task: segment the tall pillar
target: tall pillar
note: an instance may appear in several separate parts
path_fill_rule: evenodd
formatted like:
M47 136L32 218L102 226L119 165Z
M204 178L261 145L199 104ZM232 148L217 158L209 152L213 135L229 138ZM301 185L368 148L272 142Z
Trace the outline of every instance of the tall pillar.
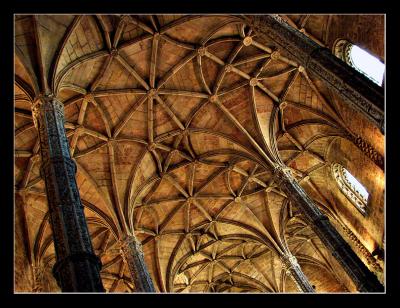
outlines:
M267 37L289 53L291 57L295 60L313 75L324 81L326 85L342 98L348 104L355 109L360 112L383 132L384 130L384 90L365 76L332 54L328 48L322 47L309 38L304 34L293 28L277 15L245 15L244 18L255 31L257 33Z
M314 289L307 278L304 274L299 265L295 256L294 256L290 254L286 254L288 255L283 255L281 258L283 268L285 269L287 274L291 276L297 287L299 291L306 293L315 293Z
M341 265L353 281L360 292L383 292L384 288L380 283L377 278L365 265L354 252L349 245L336 230L329 221L327 216L323 214L291 174L290 170L282 166L277 166L275 170L276 182L282 189L304 216L306 220L327 248Z
M64 105L51 95L43 95L36 100L32 107L33 118L39 134L42 164L41 173L45 181L47 197L56 256L56 262L53 269L53 274L63 292L104 292L100 275L101 263L99 258L94 253L75 177L76 166L70 155L69 146L64 127Z
M145 262L141 242L133 235L126 235L124 239L120 243L121 253L130 271L131 276L134 283L136 292L156 292L151 277L149 273Z

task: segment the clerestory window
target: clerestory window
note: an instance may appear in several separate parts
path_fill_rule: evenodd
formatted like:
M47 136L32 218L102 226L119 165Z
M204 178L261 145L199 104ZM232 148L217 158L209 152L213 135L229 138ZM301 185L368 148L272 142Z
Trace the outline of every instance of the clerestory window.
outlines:
M365 188L348 170L338 163L334 163L332 166L332 173L340 189L340 190L363 215L366 215L366 212L369 194Z
M353 44L346 40L341 39L337 41L334 47L334 54L341 59L354 68L358 71L365 75L377 84L381 86L383 82L384 73L385 69L385 65L377 58L358 46Z

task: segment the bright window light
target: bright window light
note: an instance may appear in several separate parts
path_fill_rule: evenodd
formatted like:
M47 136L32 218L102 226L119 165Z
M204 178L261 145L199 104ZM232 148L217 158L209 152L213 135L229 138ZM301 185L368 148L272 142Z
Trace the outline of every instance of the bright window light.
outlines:
M351 45L350 56L351 61L355 68L362 72L366 75L372 80L379 85L382 85L385 67L385 65L376 58L364 50L355 45Z
M356 191L358 191L362 197L366 200L368 200L368 197L369 195L367 191L361 183L359 183L357 179L349 172L344 168L344 172L347 179Z
M341 192L347 197L350 201L364 216L367 215L367 206L368 202L369 194L365 188L348 170L338 163L333 163L331 167L332 167L333 176L337 183Z

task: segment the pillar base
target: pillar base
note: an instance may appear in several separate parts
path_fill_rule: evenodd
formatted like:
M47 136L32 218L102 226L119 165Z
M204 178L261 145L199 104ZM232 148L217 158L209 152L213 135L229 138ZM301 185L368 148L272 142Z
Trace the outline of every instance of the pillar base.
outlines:
M88 253L76 253L59 260L54 264L53 271L53 275L56 279L59 286L65 292L93 292L93 290L97 290L97 292L104 292L104 290L101 279L98 279L97 273L100 272L102 265L100 260L96 255ZM95 271L91 271L90 269L95 269Z

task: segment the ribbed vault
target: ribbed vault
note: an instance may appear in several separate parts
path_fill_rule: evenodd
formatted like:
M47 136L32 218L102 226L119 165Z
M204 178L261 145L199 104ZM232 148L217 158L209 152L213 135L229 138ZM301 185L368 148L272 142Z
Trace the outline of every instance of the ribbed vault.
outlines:
M39 171L40 165L39 144L31 113L31 103L40 92L51 91L64 103L66 121L65 126L72 154L78 166L77 180L96 254L100 256L103 264L102 275L104 285L108 292L130 292L135 289L119 249L119 242L124 234L134 232L142 243L146 262L157 290L161 292L297 292L295 286L282 267L279 255L289 251L294 254L318 292L354 291L353 284L274 181L272 164L283 161L321 208L339 228L346 225L333 196L338 193L329 172L332 160L331 147L339 142L352 144L347 127L335 104L328 100L321 82L310 77L305 69L288 58L264 38L260 38L237 16L114 15L82 16L62 15L16 16L15 76L15 167L16 203L24 230L24 248L29 263L40 270L46 279L41 291L58 291L50 270L55 261L44 184ZM382 170L368 160L371 166L383 178ZM33 271L33 279L42 277ZM333 188L326 192L327 184ZM382 194L383 185L377 189Z

